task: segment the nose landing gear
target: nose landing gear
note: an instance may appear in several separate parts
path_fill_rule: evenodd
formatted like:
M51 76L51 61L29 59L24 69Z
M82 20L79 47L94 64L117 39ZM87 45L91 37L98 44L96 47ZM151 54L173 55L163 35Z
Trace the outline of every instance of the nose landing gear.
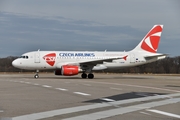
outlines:
M39 74L38 76L39 70L36 70L36 75L35 73L34 78L37 78L35 79L39 78Z

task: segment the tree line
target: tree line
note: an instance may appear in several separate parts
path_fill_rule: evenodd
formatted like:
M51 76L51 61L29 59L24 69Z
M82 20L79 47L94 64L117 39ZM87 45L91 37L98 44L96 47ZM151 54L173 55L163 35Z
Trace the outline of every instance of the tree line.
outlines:
M110 71L102 71L105 72L122 73L146 73L163 74L179 74L180 72L180 56L176 57L168 57L164 59L151 63L139 66L127 68L121 69ZM18 57L9 56L9 57L4 58L0 58L0 72L30 72L27 70L23 70L15 68L12 65L12 61ZM45 72L51 72L52 70L50 71L42 71ZM35 72L34 70L33 72Z

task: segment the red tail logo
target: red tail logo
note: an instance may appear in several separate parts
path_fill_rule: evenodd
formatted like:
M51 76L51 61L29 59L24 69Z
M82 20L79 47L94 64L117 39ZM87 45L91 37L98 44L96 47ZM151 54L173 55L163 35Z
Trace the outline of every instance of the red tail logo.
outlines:
M145 37L141 45L141 48L145 50L150 52L155 53L157 52L158 46L160 40L160 36L162 31L162 27L159 25L158 25L154 27Z
M46 55L42 58L51 66L53 66L55 64L56 54L55 53L51 53Z

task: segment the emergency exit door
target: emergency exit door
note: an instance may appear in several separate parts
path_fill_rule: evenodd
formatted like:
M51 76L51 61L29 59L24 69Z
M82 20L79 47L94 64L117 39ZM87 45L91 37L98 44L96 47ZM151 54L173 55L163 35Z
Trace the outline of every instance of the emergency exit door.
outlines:
M39 52L35 52L34 57L34 62L36 63L40 63L40 53Z
M132 52L130 55L130 63L135 63L135 56Z

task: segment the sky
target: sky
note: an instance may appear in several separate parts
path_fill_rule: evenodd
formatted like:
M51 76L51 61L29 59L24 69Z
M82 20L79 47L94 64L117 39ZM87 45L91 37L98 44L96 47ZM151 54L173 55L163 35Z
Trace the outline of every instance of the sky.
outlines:
M26 52L39 50L78 51L105 51L103 50L112 51L128 51L134 48L142 39L151 28L156 24L163 24L164 26L162 35L158 51L158 53L164 53L169 54L170 57L180 56L180 1L178 0L128 0L56 0L0 0L0 58L11 56L19 56Z

